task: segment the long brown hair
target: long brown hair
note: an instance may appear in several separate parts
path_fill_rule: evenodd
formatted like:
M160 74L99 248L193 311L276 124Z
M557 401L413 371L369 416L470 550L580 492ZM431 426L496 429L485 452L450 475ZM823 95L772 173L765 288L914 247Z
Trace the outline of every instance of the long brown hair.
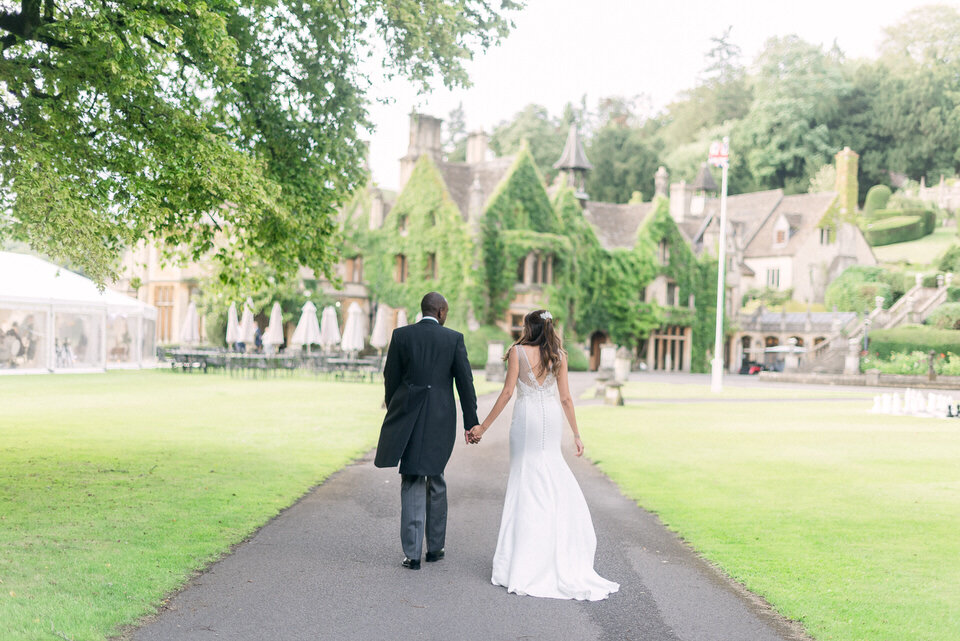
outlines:
M547 310L539 309L525 315L521 336L513 345L530 345L538 347L540 356L539 367L540 371L535 373L538 377L549 368L556 376L559 372L562 359L565 352L562 346L562 341L556 329L551 315ZM504 356L504 361L509 357L509 349Z

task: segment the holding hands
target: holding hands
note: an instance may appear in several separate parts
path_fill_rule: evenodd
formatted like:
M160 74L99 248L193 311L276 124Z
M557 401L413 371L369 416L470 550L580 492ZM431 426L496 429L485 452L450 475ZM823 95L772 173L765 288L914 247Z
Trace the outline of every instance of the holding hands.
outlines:
M469 430L465 431L465 439L467 444L475 444L479 443L483 434L487 429L481 425L475 425Z

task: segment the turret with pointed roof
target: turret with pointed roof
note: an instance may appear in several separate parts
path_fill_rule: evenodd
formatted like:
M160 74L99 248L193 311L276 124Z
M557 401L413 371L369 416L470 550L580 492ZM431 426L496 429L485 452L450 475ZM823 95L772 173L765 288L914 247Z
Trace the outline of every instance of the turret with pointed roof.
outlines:
M706 162L702 163L697 176L692 186L695 192L710 192L715 193L719 192L719 188Z
M576 123L571 123L568 135L561 157L552 167L567 175L569 184L574 188L576 197L582 201L586 201L588 197L585 191L585 178L588 171L593 168L585 153Z

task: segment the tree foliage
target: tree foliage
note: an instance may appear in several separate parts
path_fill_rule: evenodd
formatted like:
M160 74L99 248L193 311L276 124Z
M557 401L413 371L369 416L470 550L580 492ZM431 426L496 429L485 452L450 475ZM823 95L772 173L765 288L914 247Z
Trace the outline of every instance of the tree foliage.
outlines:
M248 0L178 0L94 2L22 0L18 10L5 2L0 10L0 185L3 196L0 238L22 239L54 258L79 265L100 283L114 276L119 250L142 239L160 242L170 255L185 255L194 260L214 256L224 279L243 280L258 275L245 268L255 260L289 273L300 263L325 272L336 258L337 208L362 180L365 146L358 137L367 124L365 104L369 81L358 70L360 61L377 48L390 75L403 74L426 88L437 78L449 86L468 84L463 64L473 49L487 47L505 34L510 24L501 14L519 4L486 0L363 0L351 3L322 0L259 2Z

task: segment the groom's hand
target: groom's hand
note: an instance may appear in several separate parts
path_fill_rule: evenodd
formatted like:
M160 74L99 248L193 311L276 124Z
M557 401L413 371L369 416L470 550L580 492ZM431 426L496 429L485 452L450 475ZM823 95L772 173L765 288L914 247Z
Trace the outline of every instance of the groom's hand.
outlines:
M476 425L470 429L465 431L465 439L468 444L475 444L479 442L479 438L476 435Z

